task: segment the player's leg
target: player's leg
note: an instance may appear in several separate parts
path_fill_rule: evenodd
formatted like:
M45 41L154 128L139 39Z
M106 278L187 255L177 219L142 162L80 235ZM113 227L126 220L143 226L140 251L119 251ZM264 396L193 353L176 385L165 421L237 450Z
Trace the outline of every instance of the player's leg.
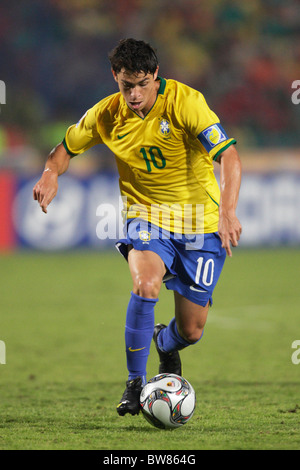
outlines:
M123 415L128 412L136 415L139 411L139 395L143 384L146 383L146 368L154 327L154 309L155 305L158 300L158 296L166 269L162 259L156 253L147 250L145 251L136 250L130 246L128 254L128 263L133 283L133 287L126 314L125 335L126 353L128 373L128 379L125 392L117 408L119 414Z
M166 270L165 264L159 255L153 251L148 250L142 251L134 249L131 245L128 249L128 262L133 284L133 293L144 298L157 299Z
M201 339L206 321L209 307L209 303L205 306L197 305L175 291L174 293L175 303L175 315L168 325L159 324L155 326L154 340L160 359L159 373L167 372L182 375L181 363L178 352L188 346L197 342Z
M175 306L175 315L168 325L158 325L155 327L156 335L154 339L161 360L162 352L165 352L165 363L160 364L160 371L168 372L167 354L173 354L188 346L197 342L201 339L206 321L210 304L212 303L212 295L224 264L226 253L222 247L220 239L217 234L206 234L203 241L201 249L186 249L184 245L180 245L180 241L175 242L178 250L177 261L178 265L177 276L171 279L166 282L166 288L174 290Z
M207 319L209 308L209 302L204 306L199 305L193 302L182 295L175 291L174 292L175 306L175 310L176 328L181 339L183 339L184 343L193 344L197 342L201 339Z
M125 338L127 362L128 373L129 373L128 379L132 379L141 375L143 383L146 383L146 368L154 327L154 309L157 302L162 280L166 270L165 266L161 258L155 253L151 251L140 251L130 247L128 255L128 262L133 284L131 295L127 309L125 329Z

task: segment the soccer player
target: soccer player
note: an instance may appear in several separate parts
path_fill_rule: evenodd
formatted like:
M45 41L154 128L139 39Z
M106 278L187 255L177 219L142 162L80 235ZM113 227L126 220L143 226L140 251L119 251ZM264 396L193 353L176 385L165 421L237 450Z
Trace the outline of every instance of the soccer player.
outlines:
M67 170L70 159L97 144L106 144L115 155L119 174L120 191L124 201L125 235L116 245L128 262L133 284L126 315L125 336L128 376L124 393L117 407L118 414L139 414L139 395L146 380L146 368L152 337L159 355L159 372L182 374L179 351L198 342L202 336L214 290L227 255L232 257L232 247L237 246L242 229L236 213L241 177L241 166L234 139L227 136L216 114L210 109L201 93L177 81L160 77L156 53L149 44L133 39L123 39L109 55L113 77L120 91L103 99L85 113L78 123L68 128L64 140L50 152L42 176L33 189L33 196L45 213L58 188L58 176ZM162 282L174 293L175 313L168 325L154 323L154 312ZM220 190L214 175L213 159L220 164Z

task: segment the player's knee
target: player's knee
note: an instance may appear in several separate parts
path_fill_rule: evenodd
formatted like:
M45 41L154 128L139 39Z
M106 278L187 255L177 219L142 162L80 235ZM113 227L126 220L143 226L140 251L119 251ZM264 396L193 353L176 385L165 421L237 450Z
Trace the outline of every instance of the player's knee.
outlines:
M161 285L161 279L155 277L151 277L143 275L144 276L137 276L134 281L133 292L138 295L142 297L149 298L156 298L158 297Z
M190 326L186 326L182 328L181 328L179 332L180 336L184 339L189 343L192 344L196 343L201 339L203 332L204 327L200 327L194 326L196 327Z

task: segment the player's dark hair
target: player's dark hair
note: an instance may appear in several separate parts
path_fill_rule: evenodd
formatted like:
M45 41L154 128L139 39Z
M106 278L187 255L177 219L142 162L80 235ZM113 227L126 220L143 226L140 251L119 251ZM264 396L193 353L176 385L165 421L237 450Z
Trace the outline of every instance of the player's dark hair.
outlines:
M118 74L123 68L130 73L138 73L143 72L146 74L154 74L158 65L158 61L155 50L147 43L141 40L137 40L130 38L120 40L118 45L113 49L109 55L109 58L113 71Z

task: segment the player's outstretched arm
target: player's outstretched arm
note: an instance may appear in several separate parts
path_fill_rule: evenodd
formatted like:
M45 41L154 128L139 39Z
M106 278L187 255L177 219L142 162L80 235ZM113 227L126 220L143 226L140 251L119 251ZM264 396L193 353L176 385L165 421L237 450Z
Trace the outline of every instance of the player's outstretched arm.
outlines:
M51 151L47 159L44 171L40 179L36 184L33 189L33 198L38 201L43 212L47 214L47 208L50 203L56 195L58 188L58 176L64 173L68 169L70 158L69 154L66 151L62 143L60 143Z
M226 250L228 256L232 256L231 246L236 247L239 241L242 229L241 225L236 215L236 208L237 206L241 181L241 164L239 156L234 146L232 145L220 155L220 163L221 167L220 178L220 189L221 193L219 211L219 225L218 229L220 237L222 241L222 245Z

